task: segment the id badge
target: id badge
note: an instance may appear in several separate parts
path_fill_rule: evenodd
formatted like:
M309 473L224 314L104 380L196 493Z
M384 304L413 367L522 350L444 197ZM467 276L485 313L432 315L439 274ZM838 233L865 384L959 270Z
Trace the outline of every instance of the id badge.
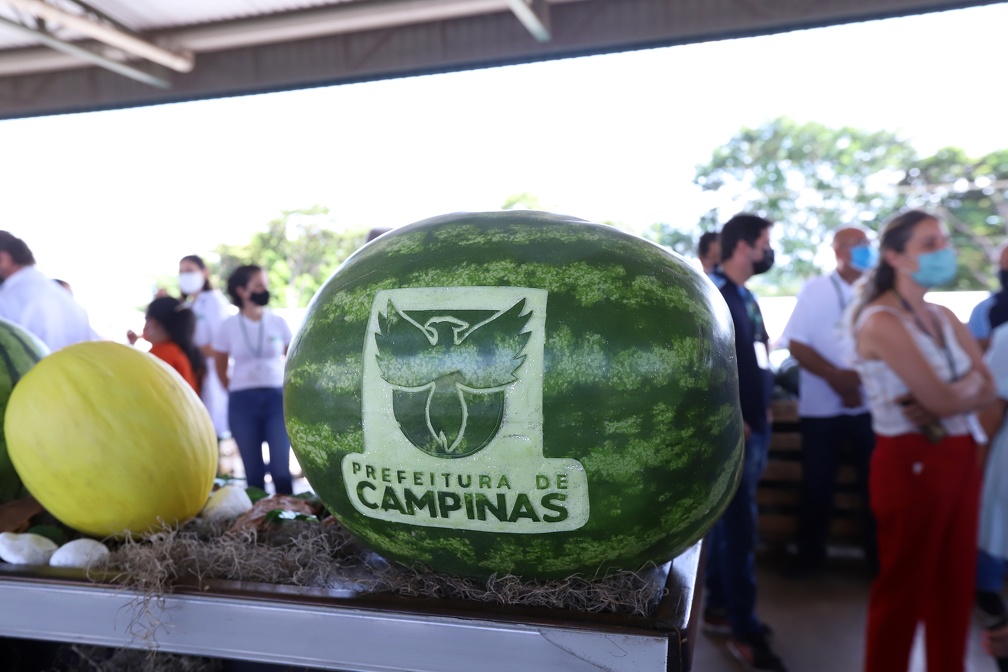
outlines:
M766 344L762 341L755 341L754 346L757 364L762 369L769 369L769 359Z

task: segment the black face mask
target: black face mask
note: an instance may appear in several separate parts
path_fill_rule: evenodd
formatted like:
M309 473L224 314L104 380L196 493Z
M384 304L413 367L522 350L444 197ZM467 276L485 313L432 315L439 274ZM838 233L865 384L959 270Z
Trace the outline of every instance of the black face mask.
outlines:
M774 263L775 257L773 248L764 248L763 258L759 261L753 263L753 274L756 275L765 273L770 270Z
M264 306L268 304L270 298L270 294L268 290L263 291L251 293L248 298L255 304L260 306Z
M998 274L999 281L1001 286L1004 291L1008 291L1008 270L1000 270Z

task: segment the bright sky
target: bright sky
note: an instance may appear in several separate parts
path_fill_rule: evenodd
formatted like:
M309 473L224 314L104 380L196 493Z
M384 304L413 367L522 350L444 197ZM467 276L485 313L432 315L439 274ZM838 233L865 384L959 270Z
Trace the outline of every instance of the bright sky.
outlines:
M1003 31L1008 22L1008 2L993 6L771 36L321 89L117 111L0 122L0 226L26 239L43 272L69 280L101 333L118 339L122 311L147 303L153 277L175 271L183 254L207 254L219 243L242 243L283 211L326 204L341 225L390 228L448 211L498 209L509 195L530 192L547 209L596 221L619 221L639 230L661 220L689 230L714 201L692 186L693 171L737 131L783 114L801 120L900 132L923 154L951 144L976 155L1008 147L1008 124L1001 123Z

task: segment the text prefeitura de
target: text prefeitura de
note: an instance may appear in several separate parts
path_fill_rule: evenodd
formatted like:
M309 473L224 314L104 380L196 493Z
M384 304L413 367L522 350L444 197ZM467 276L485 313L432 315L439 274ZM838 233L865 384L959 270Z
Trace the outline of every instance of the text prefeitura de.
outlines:
M549 476L542 474L535 475L534 487L527 492L516 492L507 475L438 473L426 471L414 471L375 466L354 461L350 464L353 475L363 475L354 488L354 493L360 504L371 510L394 511L404 516L417 516L426 513L428 517L448 519L455 516L464 516L470 520L494 520L513 523L522 520L545 524L558 523L569 518L566 506L567 493L558 491L568 490L568 476L562 473Z

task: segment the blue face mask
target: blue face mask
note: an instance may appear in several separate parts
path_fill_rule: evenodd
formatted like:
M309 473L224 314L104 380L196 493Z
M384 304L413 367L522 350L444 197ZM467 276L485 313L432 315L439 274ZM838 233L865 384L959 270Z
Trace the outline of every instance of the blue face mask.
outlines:
M918 260L918 270L911 274L911 278L921 286L927 288L937 287L947 284L955 277L957 270L957 259L955 251L952 247L947 246L942 249L919 255Z
M850 265L857 271L863 273L872 269L878 264L878 253L877 249L867 244L863 244L850 249Z

